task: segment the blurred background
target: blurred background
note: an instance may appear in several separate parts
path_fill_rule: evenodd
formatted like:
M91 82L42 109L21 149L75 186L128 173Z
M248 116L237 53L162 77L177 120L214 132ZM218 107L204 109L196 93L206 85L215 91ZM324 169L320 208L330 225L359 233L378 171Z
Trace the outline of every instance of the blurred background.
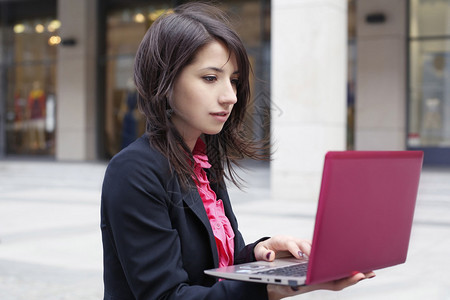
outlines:
M450 166L450 0L219 0L216 5L228 12L247 49L252 65L252 105L246 121L249 134L257 138L269 135L273 144L273 161L269 164L248 164L258 171L252 177L246 194L236 194L237 211L241 206L244 224L254 216L243 209L250 200L263 200L267 212L261 213L262 223L270 222L270 212L274 212L274 205L289 210L292 205L310 213L295 215L302 220L312 220L318 193L324 154L330 150L422 150L425 154L424 166L426 183L422 183L422 222L435 232L449 230L450 223L443 213L449 211L450 195L446 184ZM101 252L98 231L98 209L102 176L108 159L144 132L145 123L136 106L136 93L132 78L135 53L146 31L159 15L188 0L0 0L0 299L99 299L101 294ZM14 291L24 285L29 286L29 295ZM448 289L438 295L435 299L450 299ZM82 241L70 237L86 233ZM39 290L50 291L45 295L32 293ZM56 292L58 284L69 288ZM426 229L420 237L431 236ZM62 267L71 269L69 277ZM66 265L69 257L74 261Z
M292 109L298 109L298 105L279 105L284 102L318 102L324 90L329 90L322 114L327 114L326 107L337 107L339 115L345 110L345 144L341 148L362 150L375 148L392 149L421 149L426 151L426 164L450 164L450 107L448 78L449 72L450 0L348 0L320 1L254 0L219 0L218 5L230 14L249 53L254 71L253 88L255 112L260 117L248 118L257 134L270 131L270 121L264 111L273 113L272 120ZM135 92L132 80L134 55L146 30L161 13L186 1L138 0L0 0L0 156L24 156L47 157L65 160L101 160L109 158L144 131L144 122L136 109ZM319 66L336 76L336 84L318 70ZM298 75L293 84L286 85L278 84L277 80L289 81L293 73ZM308 84L316 89L311 94L300 80L306 76ZM318 107L317 123L324 122ZM291 99L287 100L277 98L288 94ZM288 56L283 48L290 46ZM304 99L306 92L309 100Z

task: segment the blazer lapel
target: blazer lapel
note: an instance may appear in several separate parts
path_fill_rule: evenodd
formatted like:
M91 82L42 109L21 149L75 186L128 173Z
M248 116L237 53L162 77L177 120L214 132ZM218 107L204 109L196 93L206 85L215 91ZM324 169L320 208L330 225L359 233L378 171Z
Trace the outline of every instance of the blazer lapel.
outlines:
M189 189L189 191L184 195L183 200L187 205L194 213L202 223L207 231L209 236L209 240L212 254L213 254L214 264L217 267L219 264L219 260L218 255L217 248L214 235L207 215L201 198L196 188L194 187Z

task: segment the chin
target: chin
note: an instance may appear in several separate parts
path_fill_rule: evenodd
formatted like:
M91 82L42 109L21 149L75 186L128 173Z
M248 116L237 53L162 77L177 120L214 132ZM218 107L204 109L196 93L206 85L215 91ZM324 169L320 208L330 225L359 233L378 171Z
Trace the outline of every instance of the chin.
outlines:
M223 127L223 126L219 128L210 129L203 132L205 134L210 135L214 135L218 134L222 131Z

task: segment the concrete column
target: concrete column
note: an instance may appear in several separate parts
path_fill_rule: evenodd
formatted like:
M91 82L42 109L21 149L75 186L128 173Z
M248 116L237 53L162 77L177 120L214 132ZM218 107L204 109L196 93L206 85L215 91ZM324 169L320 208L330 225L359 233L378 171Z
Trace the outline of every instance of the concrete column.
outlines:
M60 160L90 160L96 158L96 80L96 43L97 39L96 12L96 1L88 0L58 0L58 17L62 24L59 32L63 41L71 40L75 43L71 45L59 44L58 55L57 82L57 107L56 158Z
M5 117L6 95L5 91L7 90L6 83L2 78L6 78L5 73L3 66L5 62L4 35L4 31L3 24L0 24L0 158L4 157L6 150L6 139L5 121L6 123ZM3 10L0 8L1 17L3 17Z
M358 0L356 4L357 10L357 67L355 113L355 150L403 150L406 145L406 62L407 57L406 46L406 0L393 1L389 0ZM375 13L383 13L387 19L382 23L366 23L366 16Z
M320 185L324 154L329 150L344 150L346 146L346 91L347 47L347 0L272 0L271 50L272 54L271 64L272 140L275 152L271 166L271 189L274 200L282 199L303 200L317 200Z

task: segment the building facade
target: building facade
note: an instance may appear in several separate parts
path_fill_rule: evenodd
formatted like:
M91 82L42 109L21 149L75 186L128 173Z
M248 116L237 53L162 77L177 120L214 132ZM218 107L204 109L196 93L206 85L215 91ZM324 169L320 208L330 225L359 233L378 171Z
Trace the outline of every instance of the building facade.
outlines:
M283 198L298 197L298 190L307 191L300 198L310 198L317 194L324 153L328 150L395 150L416 149L425 150L425 164L450 165L450 92L449 77L450 0L222 0L219 5L233 16L233 21L248 50L255 75L252 79L254 104L247 121L257 136L270 134L275 152L271 168L271 181L274 194ZM145 31L162 12L184 2L180 0L94 0L1 0L0 6L0 157L30 156L79 161L108 159L144 131L144 121L137 110L132 75L134 54ZM298 181L306 188L299 189Z
M136 107L136 95L132 79L134 55L144 34L153 21L162 13L186 1L140 0L83 0L79 1L61 0L13 0L0 2L1 15L0 30L1 91L0 156L47 156L62 160L85 160L108 159L144 131L145 124ZM252 79L253 89L258 103L249 119L257 134L262 135L269 130L269 121L270 43L270 2L257 0L244 1L229 0L220 2L220 7L233 16L233 21L248 50L256 80Z

